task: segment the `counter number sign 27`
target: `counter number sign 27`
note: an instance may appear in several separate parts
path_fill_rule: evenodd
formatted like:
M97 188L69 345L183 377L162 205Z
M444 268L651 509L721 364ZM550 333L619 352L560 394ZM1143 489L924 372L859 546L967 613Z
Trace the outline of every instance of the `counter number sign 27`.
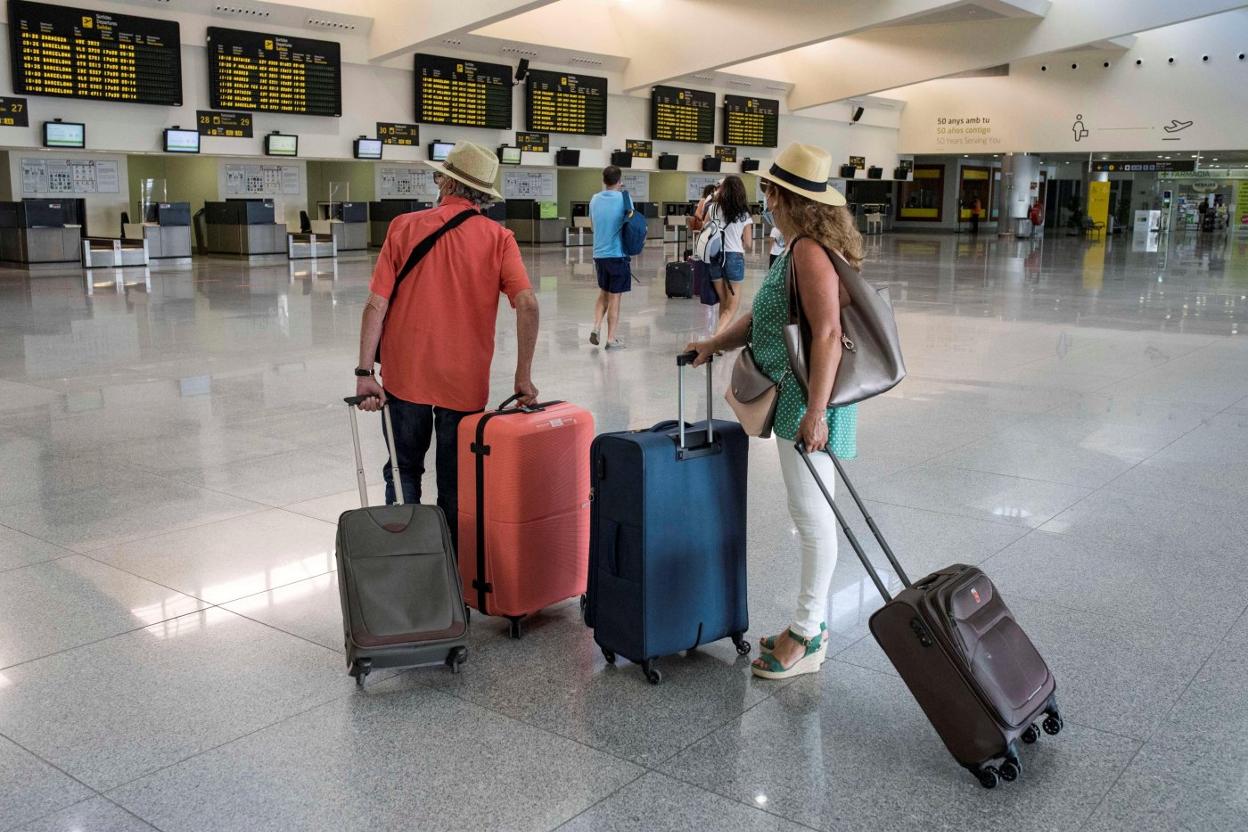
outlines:
M10 97L0 97L0 127L29 127L29 117L26 98Z

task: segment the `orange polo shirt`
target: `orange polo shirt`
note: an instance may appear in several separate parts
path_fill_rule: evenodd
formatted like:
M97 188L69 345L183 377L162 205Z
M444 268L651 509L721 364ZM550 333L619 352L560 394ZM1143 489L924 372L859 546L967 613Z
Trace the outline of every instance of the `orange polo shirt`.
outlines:
M391 297L395 279L412 249L423 239L472 203L454 196L432 209L401 215L391 223L370 283L371 293L391 299L381 341L382 378L385 389L402 400L460 411L479 411L487 405L500 293L506 295L514 308L516 296L531 286L513 233L487 217L472 217L443 236L401 284L396 297Z

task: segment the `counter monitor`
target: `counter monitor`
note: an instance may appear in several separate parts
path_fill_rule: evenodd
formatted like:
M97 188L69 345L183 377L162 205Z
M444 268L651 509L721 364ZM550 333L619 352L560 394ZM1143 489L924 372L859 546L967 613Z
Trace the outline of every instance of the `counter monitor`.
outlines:
M178 22L41 3L10 0L8 7L13 89L16 94L40 95L173 106L182 106L180 31Z
M279 156L294 157L298 155L298 135L268 134L265 138L265 154L269 156Z
M530 69L526 82L526 129L532 131L594 135L607 135L607 78Z
M708 144L714 143L715 93L668 86L655 86L651 92L651 135L654 140L686 142Z
M725 94L724 99L724 124L723 137L726 144L761 147L778 147L778 137L779 101L754 97L730 95Z
M215 27L208 27L209 80L211 105L215 109L273 112L337 117L341 115L341 72L340 45L335 42L283 36Z
M445 161L450 151L454 146L453 142L434 141L429 144L428 151L430 160L435 161Z
M479 62L422 54L415 54L415 103L416 121L420 123L441 124L504 130L512 129L512 69L509 65Z
M522 158L522 151L520 147L506 146L499 147L499 155L500 163L506 165L520 165Z
M200 153L200 135L198 130L185 130L177 128L170 128L163 131L163 145L165 153Z
M383 143L381 139L364 137L353 140L353 154L355 159L374 160L380 160L383 156Z
M54 121L44 122L43 146L49 148L59 148L80 149L85 148L85 124Z

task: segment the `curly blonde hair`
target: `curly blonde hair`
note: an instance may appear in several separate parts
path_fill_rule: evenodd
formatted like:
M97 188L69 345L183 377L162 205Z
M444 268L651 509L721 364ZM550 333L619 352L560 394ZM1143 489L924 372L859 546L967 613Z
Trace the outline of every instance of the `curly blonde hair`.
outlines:
M828 249L840 252L851 266L859 270L865 257L863 237L857 229L853 216L846 207L826 205L801 196L787 189L774 185L769 185L767 192L774 213L783 217L787 226L794 232L794 237L810 237Z

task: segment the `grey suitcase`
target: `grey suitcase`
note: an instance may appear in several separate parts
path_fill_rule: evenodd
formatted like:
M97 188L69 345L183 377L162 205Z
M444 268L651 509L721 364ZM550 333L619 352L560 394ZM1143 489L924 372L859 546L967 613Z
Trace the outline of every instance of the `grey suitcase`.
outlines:
M356 413L361 397L347 398L362 508L343 512L338 521L336 556L344 630L346 658L350 673L361 688L370 670L387 667L407 667L444 663L456 674L466 660L468 623L453 546L445 516L437 506L405 504L400 477L395 473L398 505L369 507ZM397 459L387 405L383 410L392 465Z

